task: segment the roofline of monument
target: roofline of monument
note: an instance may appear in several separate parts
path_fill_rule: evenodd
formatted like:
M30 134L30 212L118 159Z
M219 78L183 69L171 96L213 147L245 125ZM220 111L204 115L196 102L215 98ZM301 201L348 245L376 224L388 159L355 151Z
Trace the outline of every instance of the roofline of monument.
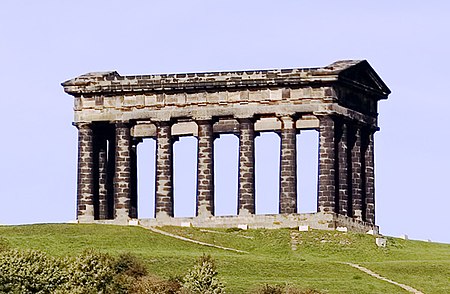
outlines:
M293 87L316 86L332 86L338 83L372 93L376 96L378 100L386 99L391 92L366 60L341 60L324 67L280 69L212 72L185 73L121 76L117 71L97 72L87 73L62 83L65 92L74 96L84 95L88 96L100 94L107 95L115 95L119 93L138 94L153 92L176 92L183 91L190 92L222 90L238 90L245 88L278 87L282 86ZM356 65L367 66L380 84L381 89L375 89L345 78L340 74Z

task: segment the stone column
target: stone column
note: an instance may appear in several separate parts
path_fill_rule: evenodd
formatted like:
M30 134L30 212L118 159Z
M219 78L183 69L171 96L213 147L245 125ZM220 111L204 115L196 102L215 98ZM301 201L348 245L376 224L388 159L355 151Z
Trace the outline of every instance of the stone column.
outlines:
M115 166L114 189L115 219L123 222L128 220L130 212L130 205L131 187L130 182L131 162L130 158L131 154L131 146L130 129L128 125L124 123L116 123L116 143Z
M103 220L108 218L107 180L107 143L106 139L103 135L97 140L98 148L98 186L99 192L98 190L99 220Z
M337 148L339 175L338 181L339 191L339 204L337 213L344 215L348 215L351 211L351 207L349 207L349 203L351 206L351 194L349 190L351 188L351 184L349 187L349 180L351 179L349 176L349 172L351 172L351 167L349 164L349 158L348 154L349 149L348 144L348 128L346 123L342 122L336 131L337 141L338 148Z
M247 118L242 119L238 119L240 125L239 142L239 176L238 209L238 215L246 215L255 213L255 181L254 158L254 123L253 119Z
M94 164L93 143L94 137L91 124L87 123L77 123L78 133L78 167L77 200L77 219L81 222L92 222L94 219Z
M336 165L337 167L336 156L335 122L331 116L319 116L320 123L319 130L319 166L318 173L319 177L318 190L318 212L336 212L338 203L336 200L337 190L336 184L337 180L337 176Z
M365 137L365 147L364 158L365 162L364 166L365 170L365 216L366 214L365 220L371 224L375 224L375 196L374 163L374 130L367 130Z
M297 213L297 180L296 135L295 123L291 117L281 117L282 127L280 134L281 138L280 159L280 180L279 209L279 213Z
M159 122L157 125L157 133L156 178L156 186L155 207L156 217L174 217L173 196L173 149L171 131L171 126L170 122Z
M353 199L352 203L353 209L353 217L358 220L363 220L363 207L364 195L364 191L362 191L362 167L361 160L362 162L361 145L361 130L359 126L355 126L353 133L353 143L351 152L352 162L352 193Z
M198 128L198 154L197 177L197 215L201 217L206 217L214 215L214 181L213 146L214 140L212 120L197 120Z

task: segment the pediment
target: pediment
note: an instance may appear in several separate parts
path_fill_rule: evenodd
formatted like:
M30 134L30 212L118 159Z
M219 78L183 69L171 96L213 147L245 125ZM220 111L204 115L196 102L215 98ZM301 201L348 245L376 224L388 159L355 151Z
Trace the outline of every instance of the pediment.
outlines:
M387 85L383 82L379 76L367 61L363 60L340 71L338 75L338 81L342 82L348 86L356 88L363 91L371 93L373 95L378 96L378 99L387 99L387 97L391 92Z

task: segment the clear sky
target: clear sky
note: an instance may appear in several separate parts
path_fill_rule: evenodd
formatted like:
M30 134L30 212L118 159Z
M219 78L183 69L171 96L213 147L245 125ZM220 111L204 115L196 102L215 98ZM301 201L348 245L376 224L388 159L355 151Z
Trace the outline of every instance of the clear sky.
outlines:
M358 0L330 1L283 0L271 1L189 1L88 0L66 1L1 0L0 8L0 223L9 224L68 221L75 218L77 131L71 124L73 117L73 99L62 91L61 82L90 71L117 70L121 75L138 74L324 66L340 59L367 59L393 92L388 99L379 103L381 131L376 134L376 199L377 223L384 234L396 236L407 234L412 238L450 243L450 154L449 150L450 64L450 5L448 1L362 1ZM263 179L265 174L276 176L276 135L265 134L257 139L258 160L258 208L260 212L269 212L274 209L275 181ZM176 209L177 215L190 215L189 205L180 204L193 198L192 183L196 181L189 164L195 164L195 139L184 138L175 147L178 160ZM233 194L235 183L230 178L234 169L231 158L236 157L234 145L237 139L229 135L215 144L221 156L215 159L221 167L217 184L221 191ZM143 191L152 191L152 140L139 147L142 154L140 165L143 177ZM311 141L302 149L303 166L314 166L314 134L300 134L299 141ZM141 194L142 216L150 215L151 192ZM235 209L235 199L217 196L226 214ZM306 207L315 201L313 191L304 200ZM312 173L303 171L300 182L310 178Z

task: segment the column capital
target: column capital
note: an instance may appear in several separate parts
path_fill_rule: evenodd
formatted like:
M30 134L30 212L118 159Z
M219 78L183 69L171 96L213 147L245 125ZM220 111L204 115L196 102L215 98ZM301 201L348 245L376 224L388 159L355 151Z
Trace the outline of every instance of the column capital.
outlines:
M91 129L92 127L92 122L73 122L72 124L78 129L80 130L81 129Z
M114 124L116 127L117 128L129 128L131 127L131 123L128 121L115 121Z
M173 121L171 120L159 120L154 122L157 127L165 127L173 125Z
M214 124L214 120L211 118L198 118L194 119L198 126L199 125L210 125L208 124L212 125Z
M281 121L282 125L282 129L294 129L296 128L295 123L295 119L291 116L282 116L278 118Z

